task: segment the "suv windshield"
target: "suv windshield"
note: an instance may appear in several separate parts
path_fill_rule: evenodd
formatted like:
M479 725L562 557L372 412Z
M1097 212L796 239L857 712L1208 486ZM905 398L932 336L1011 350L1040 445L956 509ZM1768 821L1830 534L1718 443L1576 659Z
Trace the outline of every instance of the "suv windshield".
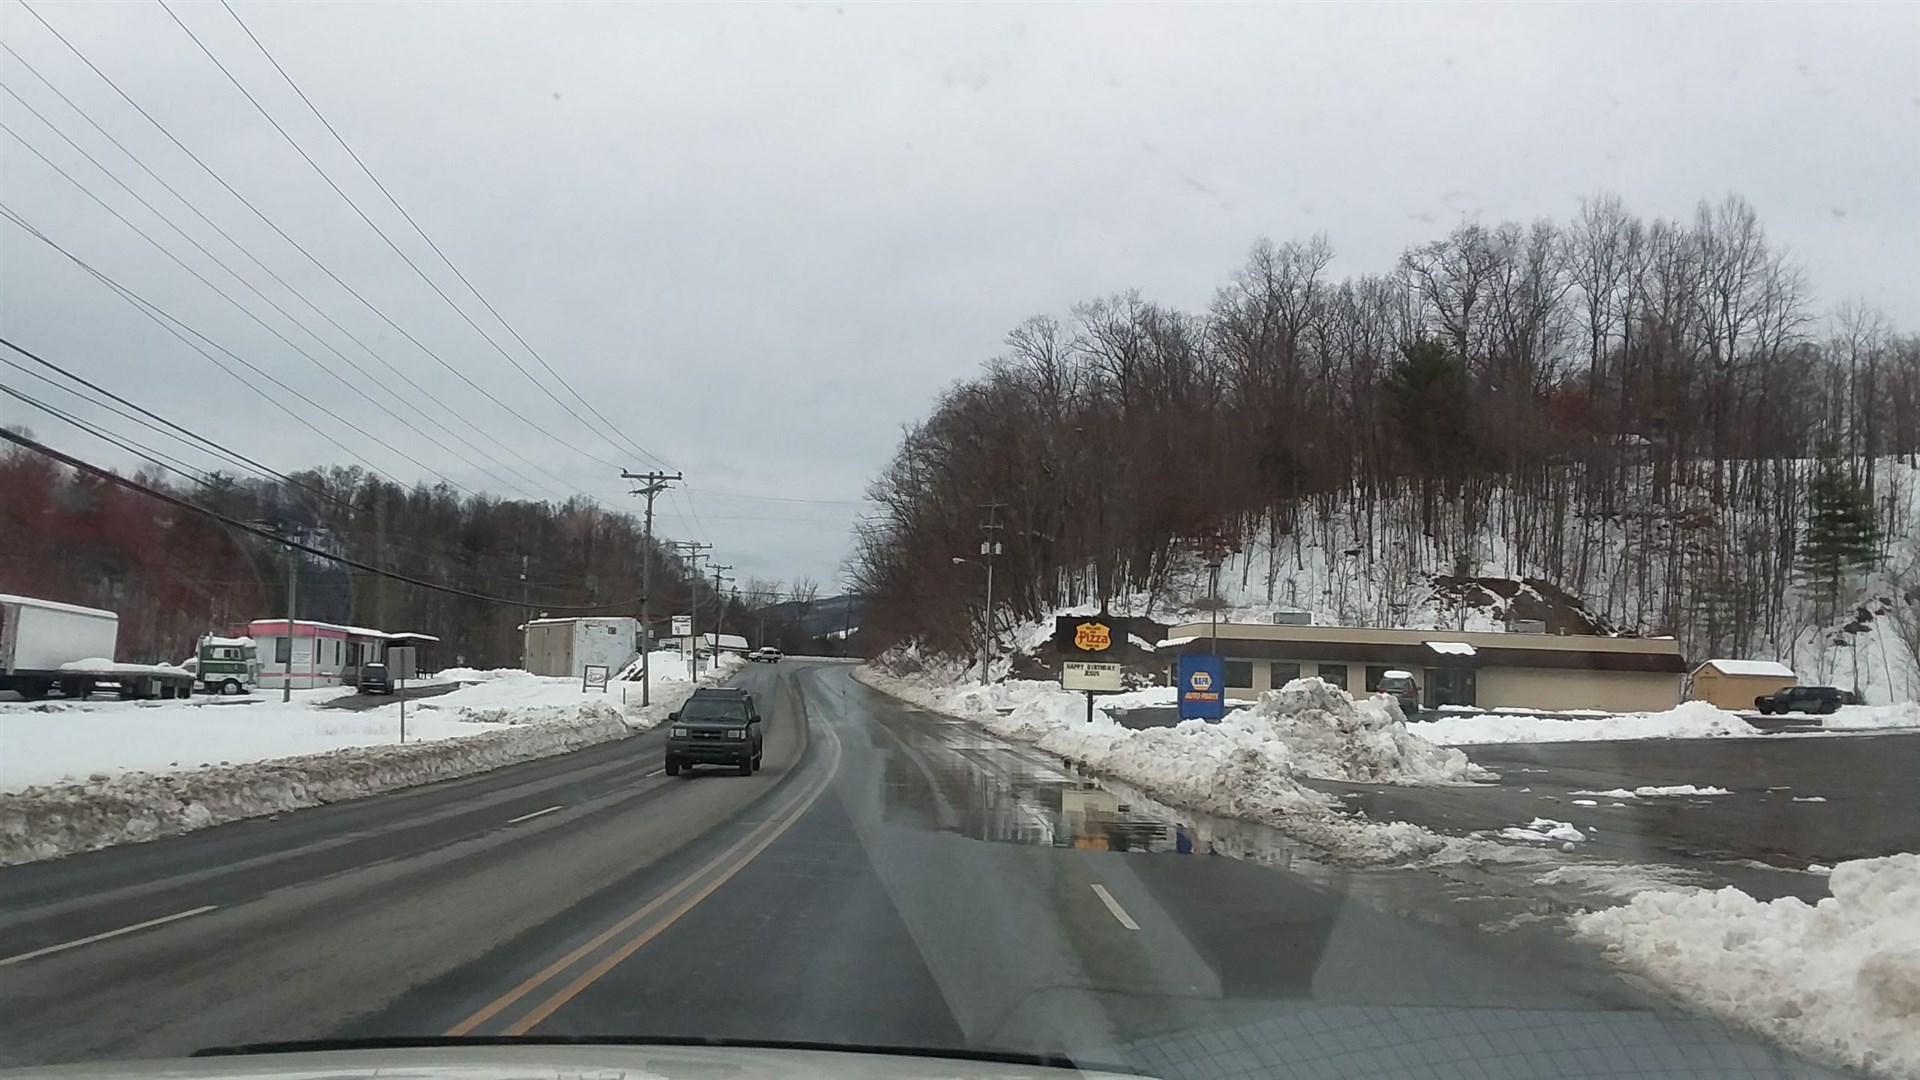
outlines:
M680 720L685 721L706 721L711 720L744 721L748 715L746 703L740 700L730 700L722 698L696 697L687 701L680 711Z

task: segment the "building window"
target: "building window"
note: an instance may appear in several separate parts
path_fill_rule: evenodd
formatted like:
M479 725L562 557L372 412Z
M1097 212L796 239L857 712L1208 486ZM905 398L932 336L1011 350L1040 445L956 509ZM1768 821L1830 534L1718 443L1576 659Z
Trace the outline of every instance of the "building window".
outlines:
M1301 664L1277 661L1270 664L1270 688L1277 689L1282 687L1301 676Z
M1238 688L1253 689L1252 661L1224 661L1224 672L1226 685L1230 688Z
M1367 694L1378 693L1387 671L1398 670L1390 666L1378 665L1370 665L1365 668L1366 684L1362 691Z
M291 663L291 652L292 640L290 635L286 636L279 636L275 638L274 653L274 662L285 666Z
M1348 690L1348 665L1323 663L1318 665L1317 670L1318 677L1343 691Z

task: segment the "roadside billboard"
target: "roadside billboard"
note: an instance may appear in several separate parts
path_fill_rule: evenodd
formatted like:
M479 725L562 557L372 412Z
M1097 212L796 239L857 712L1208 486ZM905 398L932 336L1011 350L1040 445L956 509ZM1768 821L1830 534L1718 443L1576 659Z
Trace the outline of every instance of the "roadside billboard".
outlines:
M1198 719L1219 720L1224 714L1225 692L1224 659L1216 655L1180 655L1177 662L1178 715L1180 719Z

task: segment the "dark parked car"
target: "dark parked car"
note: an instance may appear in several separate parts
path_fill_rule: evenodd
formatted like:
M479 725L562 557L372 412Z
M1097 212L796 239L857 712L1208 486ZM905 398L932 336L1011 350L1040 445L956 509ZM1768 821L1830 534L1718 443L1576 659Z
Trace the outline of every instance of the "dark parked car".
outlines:
M383 663L375 662L362 664L359 669L357 688L361 694L391 694L394 688L388 667Z
M1755 699L1755 708L1762 714L1804 713L1831 714L1842 706L1861 704L1858 695L1852 692L1828 686L1792 686Z
M665 772L671 777L698 764L733 765L741 775L749 775L760 767L763 751L763 725L753 697L741 688L719 687L697 689L676 712L669 714L670 727L665 754Z

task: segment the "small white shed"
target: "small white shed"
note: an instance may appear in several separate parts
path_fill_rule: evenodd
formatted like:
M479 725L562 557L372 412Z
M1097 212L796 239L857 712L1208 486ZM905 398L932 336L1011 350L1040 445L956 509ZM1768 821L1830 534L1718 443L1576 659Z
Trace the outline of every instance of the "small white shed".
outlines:
M638 655L638 619L623 617L600 618L553 618L531 620L525 626L524 665L529 672L540 675L574 678L583 678L587 665L605 665L611 673L620 671Z

